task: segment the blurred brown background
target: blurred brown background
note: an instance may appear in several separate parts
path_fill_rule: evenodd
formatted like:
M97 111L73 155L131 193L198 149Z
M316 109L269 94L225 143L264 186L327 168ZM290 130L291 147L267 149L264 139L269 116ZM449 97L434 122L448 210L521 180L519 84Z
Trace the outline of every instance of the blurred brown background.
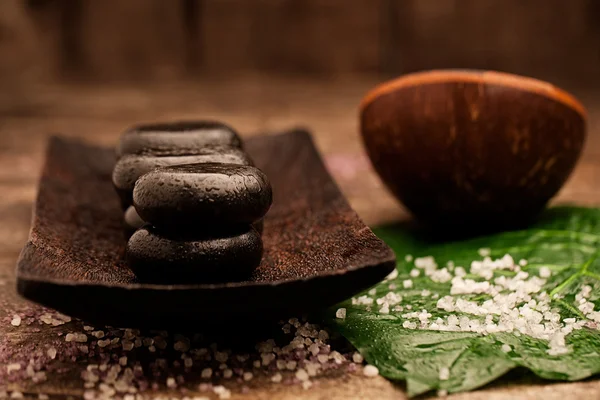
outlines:
M426 68L447 67L491 68L532 75L564 82L593 80L600 66L600 28L597 23L600 10L600 4L593 0L253 0L3 0L0 5L0 40L2 80L43 81L61 79L86 79L98 81L128 81L194 79L213 75L226 76L242 73L271 73L321 78L355 75L392 75Z
M595 93L600 84L600 1L590 0L153 0L0 0L0 143L1 157L15 169L24 169L20 181L35 179L48 133L84 136L89 140L113 146L119 133L135 122L188 118L218 118L230 123L245 135L297 125L312 127L320 150L327 155L328 165L359 212L369 221L373 207L364 194L369 186L380 203L378 215L398 215L398 204L385 195L363 155L357 129L357 106L365 92L378 82L403 73L430 68L478 68L495 69L538 77L558 84L580 96L590 111L590 137L585 156L596 156L596 121L600 121L600 98ZM370 178L364 182L357 181L364 176Z

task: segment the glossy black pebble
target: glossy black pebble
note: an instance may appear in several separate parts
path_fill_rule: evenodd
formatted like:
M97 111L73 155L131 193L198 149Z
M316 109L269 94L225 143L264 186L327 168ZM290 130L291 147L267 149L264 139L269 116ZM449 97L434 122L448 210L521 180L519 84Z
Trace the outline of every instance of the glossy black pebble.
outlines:
M242 148L242 142L239 136L230 126L214 121L178 121L180 122L139 125L132 127L123 134L117 147L117 156L120 157L126 154L141 154L148 153L158 155L167 155L179 151L191 151L206 146L224 146Z
M250 224L261 219L268 211L272 202L272 191L270 183L265 174L257 168L250 166L212 163L208 164L189 164L156 169L140 177L134 186L133 199L136 210L142 218L155 226L165 228L180 229L185 226L205 230L221 226L241 224Z
M147 223L143 220L142 220L133 206L129 206L124 213L124 221L123 219L124 225L125 237L128 238L138 229L145 225Z
M252 165L252 160L245 152L240 149L234 148L210 147L207 147L196 150L197 154L190 155L174 156L132 155L127 155L118 160L113 170L112 181L121 199L122 205L125 207L132 204L132 195L135 183L139 177L148 172L159 167L183 164L196 163L223 163L245 165Z
M140 282L159 283L163 284L176 283L206 283L245 280L260 263L263 249L261 237L256 230L250 227L243 231L219 237L205 238L198 238L187 236L176 237L163 235L155 228L148 225L134 232L128 242L126 255L128 263Z

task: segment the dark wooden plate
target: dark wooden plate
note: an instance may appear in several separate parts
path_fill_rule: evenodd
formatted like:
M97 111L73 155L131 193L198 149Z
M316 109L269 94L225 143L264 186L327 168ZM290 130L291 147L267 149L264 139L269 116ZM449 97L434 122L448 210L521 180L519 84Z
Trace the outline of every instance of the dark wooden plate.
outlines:
M111 171L115 161L114 151L59 137L51 138L40 183L29 241L23 249L18 262L18 291L24 297L85 320L120 326L151 325L195 325L202 322L242 319L272 319L310 311L335 304L378 282L394 269L395 259L392 250L374 235L351 208L326 170L308 132L295 130L281 134L248 139L246 147L258 166L271 178L275 203L265 219L263 239L265 250L262 262L249 281L206 285L162 285L140 284L124 260L125 241L121 224L122 212L111 182Z

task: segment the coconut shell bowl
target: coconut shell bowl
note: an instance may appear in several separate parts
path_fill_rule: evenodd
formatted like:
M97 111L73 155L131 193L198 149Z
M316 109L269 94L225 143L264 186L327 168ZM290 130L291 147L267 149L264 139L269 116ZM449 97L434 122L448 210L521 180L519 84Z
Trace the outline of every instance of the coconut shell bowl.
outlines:
M441 226L458 230L468 229L484 230L515 227L526 223L538 214L565 183L580 156L586 135L586 110L574 96L549 83L526 77L491 71L436 70L405 75L377 86L364 97L360 106L360 128L366 149L375 169L390 190L418 220L429 226Z

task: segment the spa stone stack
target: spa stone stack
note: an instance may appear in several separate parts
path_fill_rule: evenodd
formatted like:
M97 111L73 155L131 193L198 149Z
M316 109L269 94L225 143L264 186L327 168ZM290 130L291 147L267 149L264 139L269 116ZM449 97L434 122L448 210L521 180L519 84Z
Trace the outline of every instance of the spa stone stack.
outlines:
M258 265L262 256L262 219L272 203L271 186L265 174L253 166L250 157L243 151L240 138L232 129L223 124L211 122L187 122L185 123L145 125L128 130L122 137L117 152L119 159L113 172L113 181L125 211L124 218L127 236L131 235L127 245L127 260L140 281L166 284L234 281L246 279Z

